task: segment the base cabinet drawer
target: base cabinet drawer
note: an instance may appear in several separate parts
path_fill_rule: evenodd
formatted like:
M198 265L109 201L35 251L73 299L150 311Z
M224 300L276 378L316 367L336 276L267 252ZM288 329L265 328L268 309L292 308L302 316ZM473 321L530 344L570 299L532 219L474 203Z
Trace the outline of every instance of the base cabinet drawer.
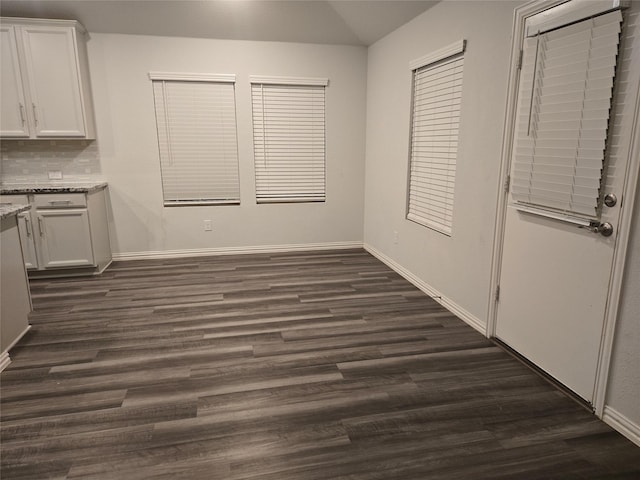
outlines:
M0 197L0 204L7 205L26 205L30 203L29 197L28 195L12 194L2 194Z
M87 201L85 193L69 193L67 194L35 194L33 202L34 208L38 209L51 208L71 208L76 207L83 208L87 208Z

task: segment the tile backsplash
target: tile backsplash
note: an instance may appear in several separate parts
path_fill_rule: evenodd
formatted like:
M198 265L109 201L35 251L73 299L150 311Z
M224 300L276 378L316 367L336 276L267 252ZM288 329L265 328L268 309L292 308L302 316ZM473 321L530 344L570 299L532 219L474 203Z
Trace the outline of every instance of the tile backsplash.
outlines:
M101 173L99 153L96 141L76 140L7 140L3 139L0 145L1 160L0 165L0 183L5 184L20 183L35 183L42 184L93 180L102 178ZM62 172L62 179L54 180L49 179L49 172Z

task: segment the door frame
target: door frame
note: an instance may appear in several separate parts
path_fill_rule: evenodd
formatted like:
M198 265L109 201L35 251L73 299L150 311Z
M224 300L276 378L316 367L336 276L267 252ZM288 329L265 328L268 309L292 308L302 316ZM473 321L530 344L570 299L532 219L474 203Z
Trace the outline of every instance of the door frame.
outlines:
M498 190L491 270L486 336L495 337L497 322L498 287L500 279L508 197L507 193L513 143L520 71L519 67L520 55L524 41L525 23L528 18L541 12L572 0L533 0L515 9L512 33L509 76L503 133L500 166L500 181ZM631 134L629 155L625 180L621 196L622 200L618 230L614 246L613 261L601 340L593 399L593 405L597 416L602 417L604 409L611 356L622 288L625 262L629 240L638 180L640 175L640 85L639 83Z

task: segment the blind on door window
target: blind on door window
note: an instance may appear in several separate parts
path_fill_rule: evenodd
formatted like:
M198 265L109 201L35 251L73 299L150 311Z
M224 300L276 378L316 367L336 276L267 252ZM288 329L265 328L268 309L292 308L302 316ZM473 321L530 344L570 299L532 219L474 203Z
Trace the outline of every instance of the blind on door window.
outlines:
M240 202L234 82L188 81L153 79L153 83L164 202L166 206L197 204L236 204Z
M538 209L538 213L560 213L571 218L597 218L598 213L606 143L622 16L620 11L615 11L526 39L524 48L513 164L511 175L513 199L529 211Z
M252 79L253 128L256 184L256 197L258 203L278 202L308 202L325 200L325 90L326 80L319 80L313 84L296 84L294 80L277 80L283 83L271 84L258 78Z
M413 86L408 207L408 219L449 235L452 229L454 194L462 88L464 42L462 41L446 50L446 58L431 57L432 62L413 70Z

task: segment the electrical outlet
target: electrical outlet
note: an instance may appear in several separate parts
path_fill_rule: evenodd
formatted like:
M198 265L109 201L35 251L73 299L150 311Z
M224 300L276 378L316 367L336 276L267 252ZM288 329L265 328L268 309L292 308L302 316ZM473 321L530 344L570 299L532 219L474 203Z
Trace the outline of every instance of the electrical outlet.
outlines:
M204 220L204 231L212 231L212 221L210 220Z
M58 170L51 170L53 171L48 171L48 178L51 180L59 180L63 179L63 176L62 171Z
M398 231L394 231L393 234L393 243L398 245L399 237Z

